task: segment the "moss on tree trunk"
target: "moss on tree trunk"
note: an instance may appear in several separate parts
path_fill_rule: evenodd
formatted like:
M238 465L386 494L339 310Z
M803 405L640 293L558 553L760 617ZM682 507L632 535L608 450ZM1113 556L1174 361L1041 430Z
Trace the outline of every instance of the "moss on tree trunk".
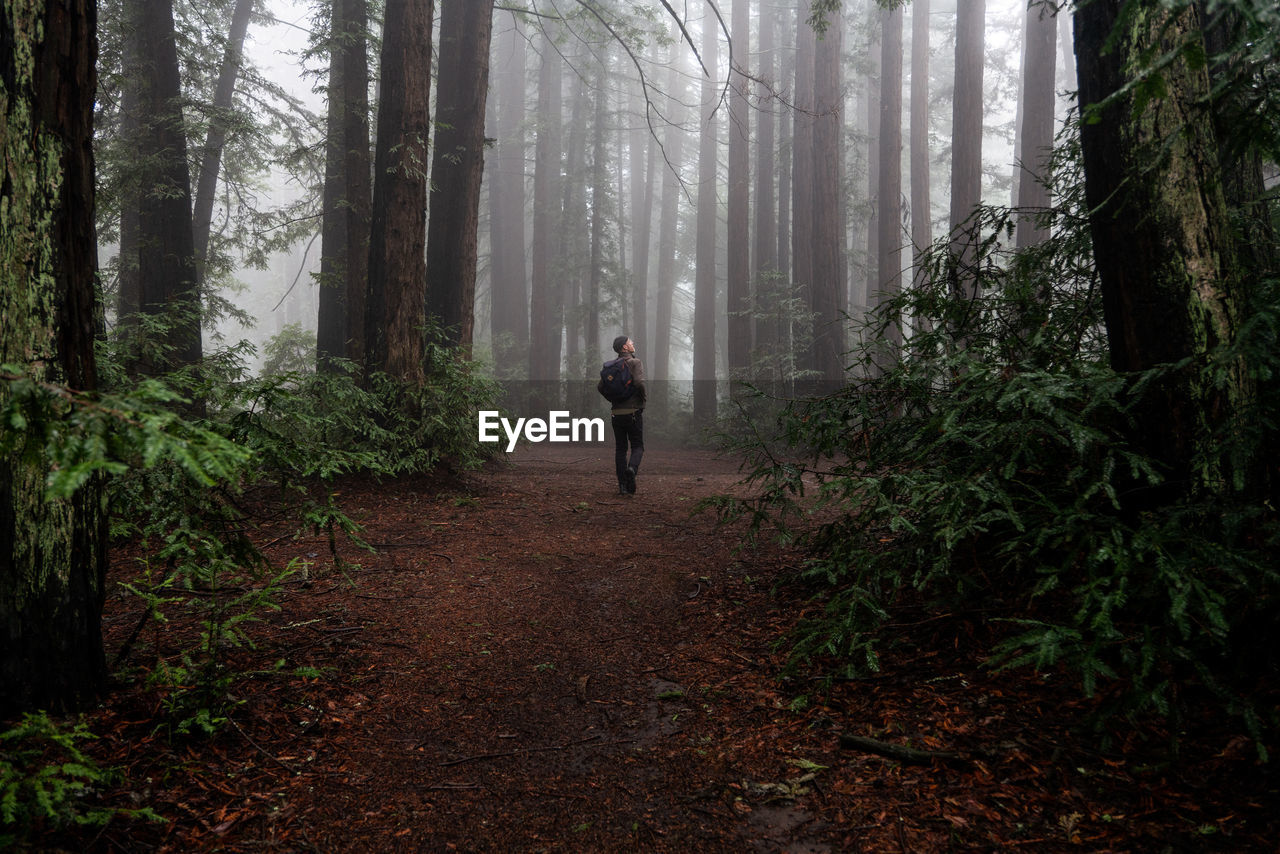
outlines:
M93 214L92 101L95 89L95 6L88 0L47 3L43 0L7 0L0 24L0 138L4 167L0 190L0 360L7 373L90 392L95 386L93 339L96 318ZM64 710L83 704L95 695L106 676L100 629L106 539L102 484L97 478L67 499L46 496L45 480L50 465L39 430L19 436L15 453L0 457L0 686L0 717L28 708ZM0 386L0 404L10 394L8 382Z

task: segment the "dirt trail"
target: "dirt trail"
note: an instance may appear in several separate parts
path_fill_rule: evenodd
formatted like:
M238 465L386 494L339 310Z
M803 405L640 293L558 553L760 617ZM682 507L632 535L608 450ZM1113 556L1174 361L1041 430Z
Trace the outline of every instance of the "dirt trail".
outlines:
M360 674L333 711L347 732L343 750L324 757L323 825L332 836L312 840L322 848L346 847L359 839L371 849L439 850L453 844L462 850L620 850L670 846L671 850L774 850L804 839L799 811L778 808L779 828L732 810L724 797L744 776L716 742L721 730L747 722L718 720L717 699L737 677L760 666L761 656L718 622L714 641L700 616L724 604L729 586L741 584L748 570L733 558L734 536L715 532L710 516L690 517L695 500L733 486L735 468L704 454L665 455L652 449L635 497L615 495L609 453L597 447L540 446L528 450L460 496L409 496L368 515L368 536L392 564L370 601L356 596L333 615L345 625L364 625L348 654L360 656Z
M1030 677L1017 684L976 667L982 650L964 646L975 627L926 619L887 650L894 663L884 675L812 695L808 679L780 686L774 641L794 621L798 602L780 606L769 592L780 569L797 559L774 548L737 554L738 535L691 511L700 498L735 489L737 467L708 453L649 448L635 498L616 495L610 447L541 445L520 450L508 463L441 488L437 482L347 483L339 498L378 553L343 552L359 569L327 569L322 538L273 545L273 561L310 558L317 567L305 583L292 583L262 633L259 660L315 668L320 677L279 676L242 684L235 722L212 742L169 745L154 733L154 705L141 690L116 698L94 728L113 733L100 750L148 790L116 793L150 805L173 821L162 828L113 825L85 846L94 850L604 852L785 852L974 850L1019 845L1035 851L1178 850L1200 841L1184 818L1205 793L1137 777L1068 733L1080 710L1074 689ZM961 750L965 761L918 766L839 748L841 731L937 750ZM1218 824L1225 850L1265 850L1273 792ZM126 599L111 600L106 619L109 644L137 619ZM1204 765L1200 786L1225 766ZM168 624L157 632L192 631Z

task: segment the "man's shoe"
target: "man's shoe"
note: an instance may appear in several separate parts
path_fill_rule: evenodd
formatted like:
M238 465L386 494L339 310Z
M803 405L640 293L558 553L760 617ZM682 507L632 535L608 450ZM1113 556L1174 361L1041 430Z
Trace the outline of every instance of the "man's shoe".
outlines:
M619 483L618 490L619 495L628 495L629 493L627 487L625 483Z
M632 468L628 467L624 472L625 484L626 493L632 494L636 494L636 471Z

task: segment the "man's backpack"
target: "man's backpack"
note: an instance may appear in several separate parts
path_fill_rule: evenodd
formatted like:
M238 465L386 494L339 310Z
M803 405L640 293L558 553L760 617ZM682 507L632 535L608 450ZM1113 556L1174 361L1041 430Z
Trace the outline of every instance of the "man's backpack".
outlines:
M608 400L613 403L621 402L631 397L635 390L633 385L631 373L625 358L619 358L604 363L600 375L601 379L599 387L600 393Z

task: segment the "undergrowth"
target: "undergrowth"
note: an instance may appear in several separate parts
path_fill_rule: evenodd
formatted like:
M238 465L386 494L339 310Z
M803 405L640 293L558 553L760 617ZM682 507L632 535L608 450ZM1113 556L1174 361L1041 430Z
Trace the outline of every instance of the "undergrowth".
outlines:
M1156 500L1167 474L1131 442L1131 411L1167 366L1136 377L1109 368L1083 220L1066 221L1068 205L1058 212L1053 239L1027 253L1008 250L1016 211L984 209L971 224L982 237L974 266L963 268L945 251L934 252L930 282L879 307L863 330L847 385L821 397L775 401L758 416L760 400L744 402L729 445L744 458L751 498L720 497L712 502L724 519L750 518L753 536L767 530L805 546L809 556L797 578L821 607L788 638L792 667L824 666L831 677L860 675L880 669L884 623L907 603L999 620L991 667L1069 668L1086 695L1105 695L1094 724L1154 713L1180 729L1194 711L1223 710L1241 722L1262 755L1278 721L1265 686L1275 684L1280 625L1276 511L1259 491L1227 487L1213 494ZM1199 368L1209 373L1243 355L1261 381L1255 405L1217 436L1211 453L1226 455L1248 445L1265 449L1280 415L1271 385L1279 374L1280 294L1273 283L1257 294L1252 319L1228 353ZM956 277L977 278L982 296L957 296ZM900 348L885 343L892 324L911 330Z

